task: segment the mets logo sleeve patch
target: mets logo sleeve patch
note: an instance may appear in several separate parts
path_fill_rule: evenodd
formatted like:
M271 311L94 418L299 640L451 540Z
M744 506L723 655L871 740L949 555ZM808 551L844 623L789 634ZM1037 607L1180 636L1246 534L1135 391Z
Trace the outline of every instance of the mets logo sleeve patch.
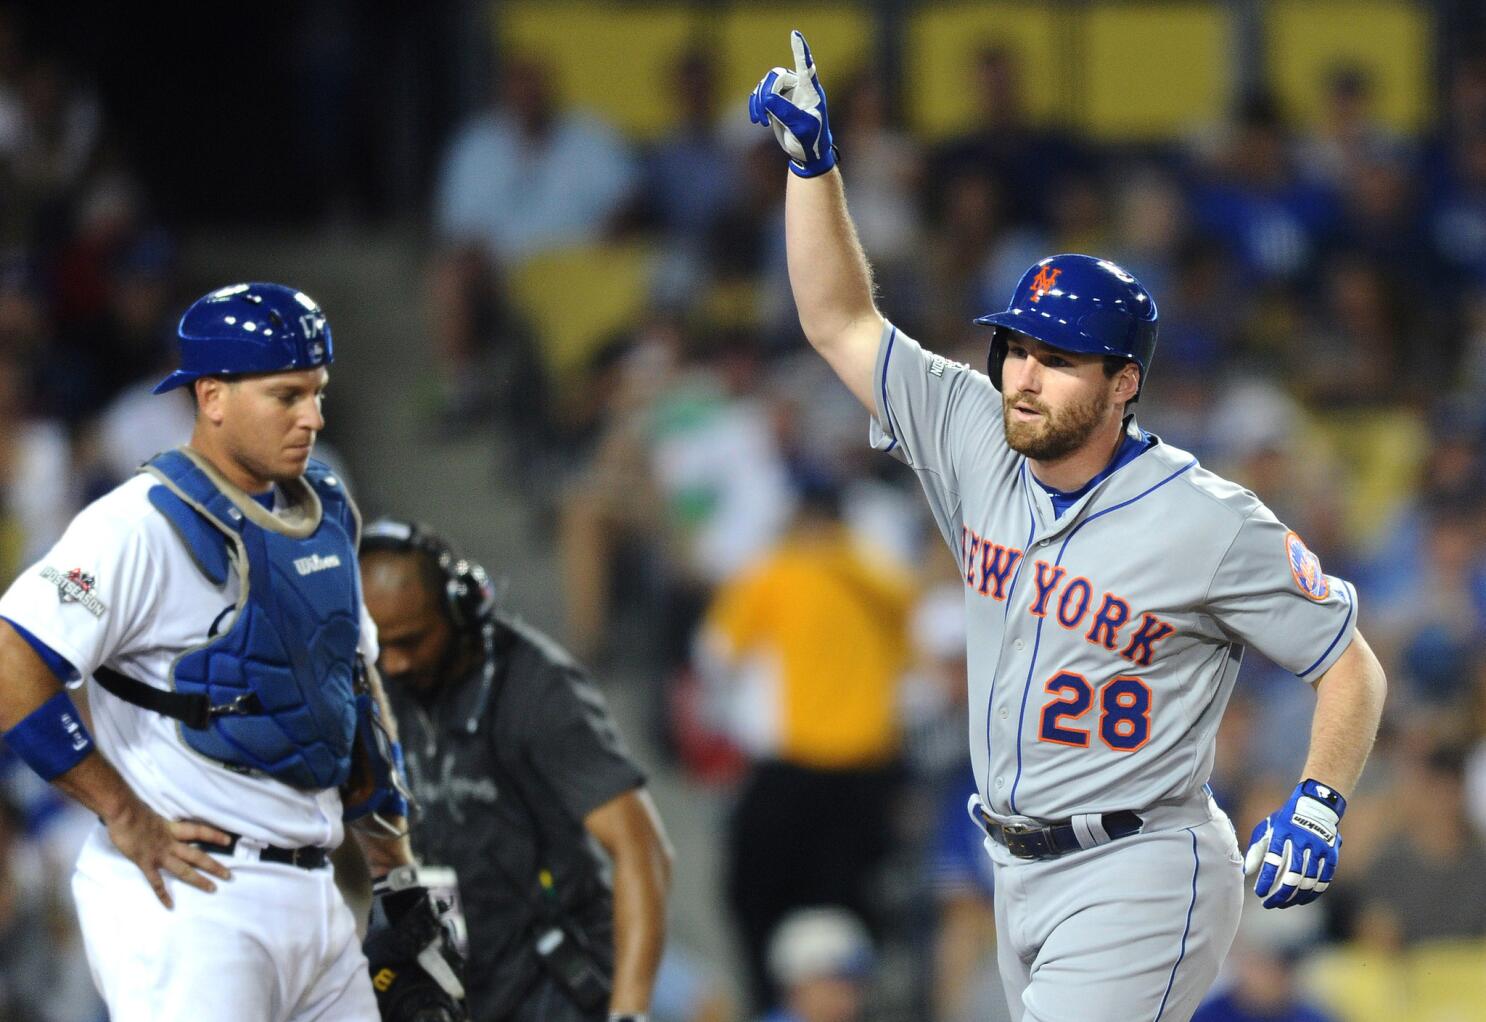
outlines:
M1330 590L1328 578L1321 569L1319 558L1307 548L1296 532L1292 530L1286 533L1285 542L1286 554L1295 583L1306 596L1316 601L1326 600Z
M1293 531L1261 504L1244 520L1212 582L1207 607L1225 629L1303 679L1315 682L1346 648L1357 621L1355 589L1345 580L1324 573L1319 559Z

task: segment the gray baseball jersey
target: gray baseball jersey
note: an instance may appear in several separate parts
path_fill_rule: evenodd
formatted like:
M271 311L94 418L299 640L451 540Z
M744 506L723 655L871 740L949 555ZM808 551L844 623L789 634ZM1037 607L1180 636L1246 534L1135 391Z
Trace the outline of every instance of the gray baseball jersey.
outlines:
M872 444L914 468L966 584L971 755L980 796L992 813L1061 821L1078 814L1134 810L1197 798L1213 767L1215 735L1247 645L1308 681L1316 681L1347 648L1356 622L1356 593L1346 581L1323 574L1317 558L1252 493L1201 468L1191 454L1158 441L1097 483L1060 517L1023 458L1006 445L1000 395L984 374L931 353L888 324L877 355Z

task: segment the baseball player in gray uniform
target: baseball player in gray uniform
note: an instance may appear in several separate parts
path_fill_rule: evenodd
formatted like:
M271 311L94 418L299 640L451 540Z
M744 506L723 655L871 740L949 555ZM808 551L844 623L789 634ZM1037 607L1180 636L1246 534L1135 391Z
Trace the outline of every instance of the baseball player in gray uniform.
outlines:
M1376 733L1385 691L1383 671L1356 627L1357 597L1349 582L1324 574L1315 555L1253 495L1137 426L1132 410L1147 376L1156 341L1156 304L1130 273L1107 261L1081 255L1051 255L1027 271L1005 309L976 320L990 328L987 373L933 355L881 317L873 301L871 276L847 211L818 74L802 35L793 33L794 69L772 69L750 98L752 119L770 126L791 160L786 215L789 270L800 321L807 338L872 414L872 444L913 468L964 578L968 622L969 736L977 788L969 809L984 830L995 877L1000 969L1014 1018L1037 1022L1190 1018L1214 978L1236 932L1246 868L1267 908L1313 901L1330 884L1341 842L1338 825ZM1301 781L1286 804L1255 828L1247 857L1207 788L1219 723L1249 644L1314 686L1317 697L1311 744Z

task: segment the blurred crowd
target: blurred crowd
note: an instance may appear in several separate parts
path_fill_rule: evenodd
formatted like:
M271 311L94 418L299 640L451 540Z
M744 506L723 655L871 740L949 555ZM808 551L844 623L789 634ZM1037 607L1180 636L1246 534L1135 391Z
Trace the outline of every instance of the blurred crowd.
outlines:
M770 939L800 911L834 905L856 923L813 921L822 933L864 928L878 971L851 973L874 998L788 1018L997 1018L989 876L962 807L967 790L961 588L910 474L866 449L866 417L798 334L783 258L783 163L770 134L747 125L740 97L721 94L705 53L678 58L670 133L643 145L560 99L540 61L510 58L489 107L464 123L449 145L432 203L436 242L428 295L441 368L443 422L520 438L504 455L551 527L564 572L568 638L591 661L636 664L653 681L653 736L681 767L734 793L723 894L746 958L745 997L760 1007L788 1002L784 976L770 969ZM1329 979L1376 955L1403 970L1411 955L1486 937L1486 576L1486 65L1474 56L1448 69L1431 130L1406 136L1381 121L1375 78L1362 66L1324 68L1324 116L1302 126L1267 92L1240 96L1227 119L1169 145L1111 149L1028 119L1016 52L988 46L969 72L979 120L960 135L930 145L898 124L886 82L866 76L826 84L849 202L889 318L937 352L977 365L987 342L972 317L1003 307L1019 274L1045 253L1098 252L1136 273L1158 300L1162 329L1151 382L1137 411L1142 425L1253 489L1361 594L1361 626L1383 658L1392 684L1385 730L1347 824L1341 883L1313 910L1248 922L1206 1019L1369 1017L1367 1000L1326 994ZM1251 654L1230 708L1213 785L1242 835L1292 786L1305 754L1313 694L1294 678ZM621 261L638 239L653 246L643 310L592 344L582 362L556 358L511 285L552 253L588 249ZM553 303L585 303L580 280L554 277L544 295Z
M174 241L154 217L88 79L61 59L31 45L14 10L0 6L0 586L45 552L82 505L131 474L144 459L190 435L191 399L178 394L145 402L149 389L172 357L173 326L183 295ZM103 1016L82 952L67 884L77 851L93 820L81 808L65 802L0 743L0 1019L18 1022L93 1022Z
M12 9L0 8L0 303L0 549L0 578L6 581L51 545L77 507L131 473L163 437L172 445L191 420L189 396L142 405L139 398L173 356L173 327L182 295L173 237L157 221L87 79L65 63L30 46Z
M910 473L868 449L866 415L799 335L785 268L782 207L787 171L770 134L748 124L742 97L719 92L717 68L699 51L678 58L669 133L643 144L561 99L546 62L508 53L490 101L450 137L430 200L425 301L435 379L428 415L439 428L500 437L501 473L548 527L564 583L567 641L592 663L648 681L651 739L677 769L731 794L722 897L740 947L739 1000L775 1022L1000 1019L988 864L963 810L968 772L961 585ZM899 124L888 82L868 76L826 81L852 214L877 276L884 314L931 349L979 366L987 339L971 318L1003 306L1023 269L1050 252L1089 251L1117 260L1146 283L1160 307L1160 343L1138 411L1141 425L1253 489L1360 595L1360 621L1391 679L1384 733L1347 818L1339 883L1312 908L1248 919L1204 1020L1405 1018L1422 993L1416 972L1486 952L1486 435L1486 60L1471 56L1443 71L1437 118L1424 134L1400 135L1378 118L1377 82L1361 66L1326 68L1324 117L1303 127L1268 93L1241 96L1228 119L1171 144L1112 149L1029 119L1016 52L987 47L968 72L979 118L959 136L930 144ZM85 76L30 47L0 7L0 585L46 550L78 507L190 432L189 397L147 395L171 357L172 318L198 290L178 265L176 242L147 201ZM77 816L0 748L0 1019L96 1019L65 901ZM1242 835L1290 790L1305 754L1313 694L1292 676L1250 655L1221 735L1213 787ZM639 247L646 251L642 311L560 359L517 287L555 253L591 252L600 282ZM537 291L554 308L585 306L590 277L551 274ZM707 969L676 969L673 993Z

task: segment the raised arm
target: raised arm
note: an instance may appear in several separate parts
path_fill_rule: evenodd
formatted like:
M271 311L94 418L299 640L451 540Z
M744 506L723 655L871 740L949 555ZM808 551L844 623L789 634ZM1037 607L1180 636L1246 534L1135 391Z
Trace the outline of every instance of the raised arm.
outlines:
M872 380L884 322L874 303L871 271L849 215L828 122L825 96L810 50L798 30L791 35L796 70L776 68L763 78L750 99L750 113L756 123L769 124L790 159L791 178L786 195L786 229L789 272L801 326L808 340L867 409L875 413Z

